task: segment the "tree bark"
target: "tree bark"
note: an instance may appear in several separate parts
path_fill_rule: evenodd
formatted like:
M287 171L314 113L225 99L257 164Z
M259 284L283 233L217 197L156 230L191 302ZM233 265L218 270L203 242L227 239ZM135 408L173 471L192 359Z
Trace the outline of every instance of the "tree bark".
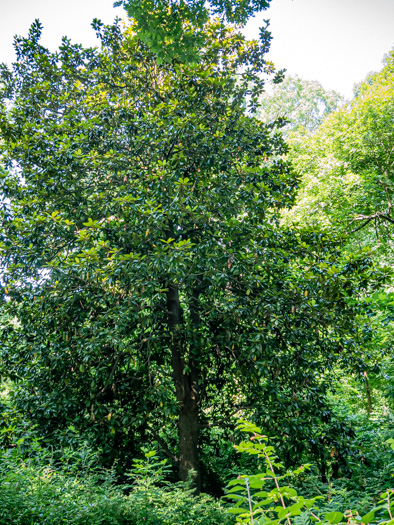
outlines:
M200 491L200 473L198 447L199 443L199 405L198 382L198 369L195 356L190 355L187 365L184 358L184 345L185 345L182 314L178 288L174 285L170 284L168 288L167 298L168 316L168 327L170 332L173 375L176 396L179 407L178 432L179 464L179 476L182 481L186 481L190 471L194 471L193 478L197 493ZM191 353L193 354L193 343L190 342Z
M366 395L367 399L368 415L369 416L370 416L373 410L372 401L371 391L369 382L368 375L366 371L363 372L365 383Z
M322 449L322 451L320 453L320 471L321 479L322 483L326 484L328 483L327 474L327 467L326 460L324 454L324 449ZM323 447L323 444L320 444L321 447Z

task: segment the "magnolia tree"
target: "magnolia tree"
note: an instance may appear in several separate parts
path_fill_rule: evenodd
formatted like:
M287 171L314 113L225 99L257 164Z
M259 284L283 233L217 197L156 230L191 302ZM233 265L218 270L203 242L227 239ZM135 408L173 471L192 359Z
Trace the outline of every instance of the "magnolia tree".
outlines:
M227 424L230 416L255 409L267 425L312 448L319 438L324 446L336 437L323 401L328 384L319 380L339 359L348 364L358 358L355 318L358 310L356 294L367 285L368 263L351 255L342 265L336 261L340 245L312 232L299 234L280 228L278 212L292 204L297 181L282 158L286 150L280 135L252 115L264 85L263 75L273 69L264 59L265 42L247 42L243 36L216 21L205 25L199 63L160 60L137 36L134 28L104 27L97 21L93 24L101 40L101 49L85 49L65 39L56 54L40 46L41 25L36 21L27 38L16 41L17 61L10 70L2 66L1 146L6 172L2 174L1 251L8 314L13 321L2 328L2 373L16 381L14 400L48 436L73 427L101 444L104 454L135 454L146 440L155 440L179 466L181 480L192 470L199 486L201 431L213 425ZM325 431L316 424L324 418Z

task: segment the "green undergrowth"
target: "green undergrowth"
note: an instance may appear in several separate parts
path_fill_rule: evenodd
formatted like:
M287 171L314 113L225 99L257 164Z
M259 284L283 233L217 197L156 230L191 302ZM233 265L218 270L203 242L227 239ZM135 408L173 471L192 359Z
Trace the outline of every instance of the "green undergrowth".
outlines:
M22 458L18 449L10 450L0 455L0 525L34 525L38 524L107 525L139 525L143 524L160 525L230 525L234 521L222 506L207 495L194 496L190 484L170 484L165 482L165 464L157 460L154 452L147 452L145 461L136 461L134 468L129 474L130 484L118 486L111 471L96 469L89 463L89 455L86 451L79 451L79 457L69 458L63 462L54 459L54 455L34 444L29 458Z
M238 464L236 478L227 486L227 496L220 502L205 494L195 496L191 483L170 483L171 469L155 450L144 448L144 458L133 460L133 468L124 475L120 484L116 464L112 470L100 468L100 451L93 451L82 439L76 447L53 448L43 445L34 428L24 429L23 437L14 432L11 440L9 427L3 426L3 440L0 454L0 525L70 524L75 525L117 524L142 525L230 525L235 523L253 525L311 525L316 522L329 525L344 524L378 524L394 525L394 496L392 474L394 467L392 420L372 419L362 420L357 430L354 449L357 453L350 465L352 474L322 484L317 467L308 464L290 472L280 463L268 439L251 423L241 422L236 429L248 438L233 448L251 461ZM239 474L244 470L250 473Z
M239 452L255 458L259 473L240 475L228 484L226 498L232 502L232 507L228 510L236 516L237 524L258 525L309 525L313 523L321 523L321 525L360 524L394 525L394 490L381 480L380 490L374 494L376 487L368 488L368 478L363 481L363 491L352 489L342 480L343 485L332 483L328 485L319 484L313 474L309 474L310 465L304 465L292 471L286 471L276 456L274 448L269 444L267 436L262 435L260 428L246 421L241 421L237 428L249 437L234 447ZM389 438L386 443L387 448L394 450L394 438Z

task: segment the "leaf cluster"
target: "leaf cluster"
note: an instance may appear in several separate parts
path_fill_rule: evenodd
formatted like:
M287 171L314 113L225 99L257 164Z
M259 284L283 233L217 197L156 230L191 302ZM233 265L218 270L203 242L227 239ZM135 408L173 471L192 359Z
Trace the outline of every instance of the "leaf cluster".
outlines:
M219 17L224 21L231 24L244 24L254 14L269 7L270 0L213 0L208 4L203 0L119 0L113 5L118 6L123 5L130 17L136 21L136 27L138 35L150 48L157 56L159 60L170 61L175 59L181 62L198 62L200 58L200 51L204 45L204 36L203 27L208 21L210 16ZM266 27L261 29L261 44L266 52L272 37Z

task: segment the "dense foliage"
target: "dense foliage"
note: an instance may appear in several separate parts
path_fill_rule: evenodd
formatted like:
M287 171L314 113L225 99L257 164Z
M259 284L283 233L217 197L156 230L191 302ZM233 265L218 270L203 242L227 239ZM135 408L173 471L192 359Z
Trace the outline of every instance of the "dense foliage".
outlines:
M302 181L296 204L290 214L294 219L320 227L333 226L342 230L363 244L377 243L388 247L391 243L391 233L393 220L391 216L392 200L393 155L394 139L393 129L394 109L394 56L391 52L382 71L369 76L365 83L361 83L353 100L328 117L315 133L305 136L293 135L291 140L292 146L292 160L299 172L303 173ZM359 235L353 235L363 230Z
M241 421L238 428L243 432L249 434L249 438L234 447L240 452L249 455L257 459L258 473L241 475L229 483L226 497L234 502L231 512L237 515L237 523L262 525L268 523L272 525L278 525L282 522L286 521L288 525L294 523L298 525L307 523L316 522L335 525L345 520L348 524L364 523L362 524L377 523L384 525L391 525L393 521L394 503L393 497L394 489L388 488L376 498L374 506L364 513L360 507L360 502L345 509L337 504L332 511L321 501L326 498L321 493L316 495L316 486L311 497L300 495L294 485L294 478L301 475L308 469L309 465L300 467L292 471L283 472L283 465L279 462L274 449L268 442L268 438L261 434L261 429L248 422ZM394 439L390 438L387 443L394 451Z
M316 131L303 134L296 130L289 134L290 151L289 156L298 172L302 174L299 191L293 209L284 212L283 219L286 224L294 224L324 232L329 230L341 232L344 242L344 252L353 253L363 248L370 249L374 259L381 269L389 275L392 270L392 234L393 150L394 81L393 56L392 51L385 59L382 71L371 74L357 86L354 99L327 117ZM376 408L370 394L371 384L386 393L381 400L392 407L392 340L393 302L391 280L387 281L388 286L364 299L370 308L368 327L369 335L368 350L365 354L366 370L361 374L354 374L365 387L369 413ZM379 369L368 368L373 363L380 363Z
M244 114L244 98L250 96L251 110L261 90L261 79L251 84L257 73L267 71L260 47L216 22L207 26L205 56L199 65L159 64L148 48L130 30L122 34L118 27L102 28L98 22L94 25L102 37L102 51L84 50L65 41L56 55L39 46L40 24L33 24L29 39L20 40L17 46L19 61L12 73L4 68L2 131L7 172L3 179L3 256L7 268L6 289L19 324L9 327L13 335L4 359L13 379L25 379L24 409L49 422L49 431L70 421L108 438L110 451L122 448L133 451L146 433L155 435L178 416L180 477L184 480L192 467L198 472L198 438L201 408L228 379L209 382L213 371L223 368L231 379L231 362L243 368L256 357L256 348L244 348L251 328L239 318L262 306L261 299L251 300L250 290L265 283L260 271L255 276L256 257L265 258L277 280L281 279L283 263L270 253L281 248L270 206L280 207L289 204L294 180L280 157L284 149L282 139L259 121ZM15 359L15 343L24 357ZM244 69L237 83L235 76L241 64Z
M3 67L3 107L1 121L5 170L3 178L2 245L9 320L3 336L2 356L6 372L17 384L15 400L51 440L71 423L103 448L106 460L136 454L146 439L156 440L179 467L181 480L193 469L199 485L201 430L225 424L243 407L280 436L291 436L284 448L288 465L294 461L294 453L312 455L319 463L324 480L327 475L327 459L332 446L337 447L337 469L345 460L349 429L332 415L326 401L329 382L322 374L334 366L361 367L359 354L361 306L356 297L371 284L371 272L366 254L348 256L339 261L340 240L280 228L278 211L292 204L296 179L282 158L286 150L279 133L244 110L247 97L252 112L263 87L257 72L271 71L261 56L262 47L216 22L206 26L204 55L199 65L161 64L130 28L122 33L117 26L105 28L94 22L102 42L102 50L82 49L66 40L55 55L39 45L40 24L33 24L29 38L17 41L18 61L12 72Z
M164 481L165 464L158 462L153 451L146 453L145 461L137 462L128 475L129 484L118 486L111 471L103 471L96 468L94 455L88 450L82 449L71 455L63 451L61 455L43 449L36 443L31 449L29 457L20 456L18 449L0 455L0 523L18 525L35 524L58 525L56 524L88 525L138 525L142 524L167 525L214 525L219 524L230 525L233 521L222 506L206 496L195 497L189 484L169 484Z
M392 272L393 56L387 56L383 70L358 85L354 100L345 104L337 93L327 92L317 83L290 77L277 86L282 76L265 57L271 38L266 23L259 42L246 40L235 25L244 23L256 10L268 8L269 1L135 1L121 2L135 18L127 28L92 23L102 47L88 50L65 39L54 54L40 45L41 25L36 20L26 38L16 38L17 63L0 69L1 233L2 292L0 366L0 523L228 524L233 523L308 525L312 523L393 523L392 450L394 397L392 347L394 312ZM227 483L227 511L210 497L196 495L201 489L221 497ZM263 92L268 77L274 81L273 91ZM235 446L245 431L251 438ZM223 19L208 20L211 13Z
M204 26L208 21L210 16L217 17L230 24L244 24L255 13L268 8L271 0L212 0L208 3L204 0L117 0L113 5L118 6L123 5L130 17L136 21L136 30L139 38L145 42L156 55L158 60L170 61L175 58L183 62L198 62L201 58L200 51L204 44ZM265 50L268 50L271 35L268 29L268 22L264 21L265 26L260 29L260 38Z

